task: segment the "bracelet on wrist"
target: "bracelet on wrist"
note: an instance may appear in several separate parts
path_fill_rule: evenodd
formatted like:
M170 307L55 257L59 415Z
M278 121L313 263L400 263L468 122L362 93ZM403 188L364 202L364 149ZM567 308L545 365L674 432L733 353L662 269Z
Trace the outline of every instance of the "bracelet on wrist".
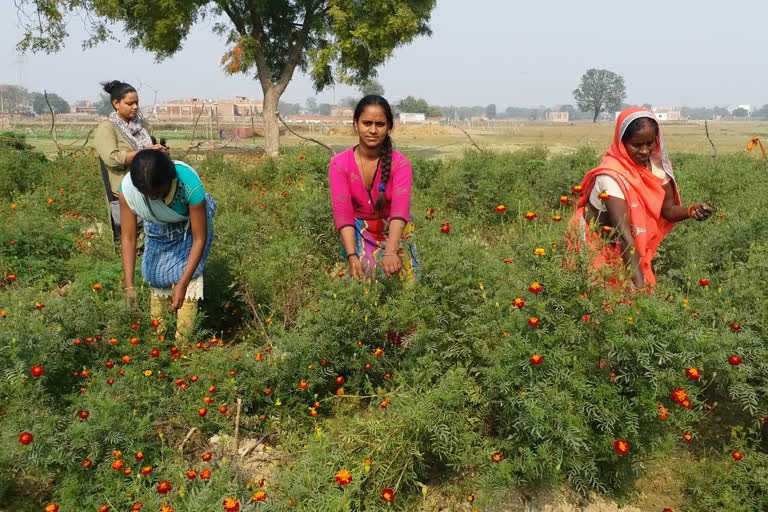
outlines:
M385 256L393 256L398 257L400 256L396 253L386 253L382 255Z
M356 252L352 253L347 255L347 258L348 262L350 258L354 256L355 257L359 259L359 258Z
M688 217L690 218L694 217L692 215L692 209L694 206L693 204L689 206L687 210Z

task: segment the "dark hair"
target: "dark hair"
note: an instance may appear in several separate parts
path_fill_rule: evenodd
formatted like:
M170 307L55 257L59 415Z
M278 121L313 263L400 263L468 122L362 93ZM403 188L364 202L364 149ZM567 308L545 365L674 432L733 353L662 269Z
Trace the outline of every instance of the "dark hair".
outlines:
M121 101L127 94L132 92L135 93L137 92L135 88L129 84L118 80L114 80L109 82L101 82L100 84L105 92L107 92L110 96L110 101Z
M367 95L359 101L354 111L353 119L356 123L367 106L374 105L380 106L384 111L387 121L388 129L392 129L394 124L394 120L391 108L386 99L378 95ZM386 187L391 173L393 147L391 138L388 133L383 141L380 149L381 167L381 175L380 184ZM374 211L379 212L383 210L385 201L385 193L381 190L374 205Z
M162 187L168 186L177 175L174 163L166 153L158 150L150 149L145 149L138 152L134 157L130 165L130 171L131 179L134 185L141 193L145 194L156 191Z
M622 137L622 142L625 142L634 136L638 132L650 124L655 128L657 136L658 134L658 123L654 120L648 117L641 117L636 119L630 123Z

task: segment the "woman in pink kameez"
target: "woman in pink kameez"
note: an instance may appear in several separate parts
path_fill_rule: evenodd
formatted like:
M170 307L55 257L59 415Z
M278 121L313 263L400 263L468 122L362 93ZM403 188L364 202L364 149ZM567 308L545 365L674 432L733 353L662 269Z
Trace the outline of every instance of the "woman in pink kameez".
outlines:
M393 116L390 106L382 96L370 95L360 100L354 112L354 126L359 137L359 144L335 156L328 167L335 224L340 233L342 255L349 261L349 274L354 277L374 277L379 268L389 277L396 275L405 280L412 281L418 277L418 263L413 242L414 232L410 211L412 169L408 159L393 149L389 133L393 127Z

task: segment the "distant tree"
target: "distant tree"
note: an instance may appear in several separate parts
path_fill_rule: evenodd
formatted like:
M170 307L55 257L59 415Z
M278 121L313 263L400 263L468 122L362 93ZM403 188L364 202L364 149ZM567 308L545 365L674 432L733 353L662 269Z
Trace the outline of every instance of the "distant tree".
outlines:
M435 106L429 106L426 115L426 117L443 117L444 115L440 108L439 108Z
M297 103L291 103L279 101L278 106L278 110L281 116L296 115L300 113L301 109L301 105Z
M29 94L29 101L34 112L39 115L46 114L50 112L43 93L33 92ZM48 93L48 100L56 114L65 114L70 112L70 105L61 97L54 93Z
M371 95L375 95L384 96L385 92L384 88L381 83L374 79L369 79L362 83L359 87L360 92L364 96Z
M348 96L341 99L337 102L337 105L343 107L354 108L357 104L359 102L359 98L354 97L350 96Z
M558 106L558 111L563 112L569 112L569 121L575 121L580 120L584 118L582 113L571 104L566 104Z
M496 119L497 109L495 104L490 104L486 107L485 112L485 114L488 119Z
M768 118L768 104L764 104L761 108L757 110L753 113L753 117Z
M193 28L199 22L214 20L213 31L226 39L227 50L220 62L227 74L242 73L256 78L260 83L264 100L264 143L267 154L277 154L279 147L279 126L274 114L278 111L280 99L290 82L297 68L310 76L318 92L340 80L345 83L360 83L374 75L376 69L392 57L395 49L408 44L419 35L431 35L429 21L437 0L161 0L17 0L15 4L24 36L17 46L21 50L55 52L60 50L68 34L66 28L68 20L80 17L86 21L91 36L85 44L92 45L112 39L114 27L122 29L128 36L128 47L144 49L154 53L158 59L165 59L180 51Z
M98 110L99 115L107 116L114 111L109 94L104 93L100 93L100 98L95 104Z
M7 113L14 113L23 110L27 104L28 98L28 93L26 89L13 85L0 85L0 95L2 108L0 108L0 112Z
M330 111L332 107L332 105L328 103L321 103L317 108L317 114L320 115L330 115Z
M732 115L735 117L746 117L749 115L749 111L744 108L740 107L733 110Z
M601 113L618 110L626 96L626 90L623 77L608 70L588 69L582 77L578 88L573 91L578 107L584 112L593 112L593 122L596 123Z
M723 107L716 106L712 109L714 115L725 116L729 115L731 113L730 112L727 108Z
M401 100L397 105L397 109L399 112L412 113L422 113L426 115L430 114L430 107L426 100L422 98L418 99L412 96L408 96Z
M652 105L649 103L644 103L643 102L642 107L646 109L651 110L653 109Z
M317 100L313 97L308 97L305 102L307 110L313 113L317 112Z

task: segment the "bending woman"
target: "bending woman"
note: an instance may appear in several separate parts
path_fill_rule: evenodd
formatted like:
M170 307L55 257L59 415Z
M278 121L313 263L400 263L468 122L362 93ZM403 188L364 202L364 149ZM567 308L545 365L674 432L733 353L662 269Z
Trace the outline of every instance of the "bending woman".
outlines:
M413 243L414 230L410 214L410 205L412 172L409 160L392 148L390 133L393 127L393 115L388 103L382 96L370 95L359 101L354 112L354 126L359 138L359 144L335 156L330 163L329 174L335 225L340 232L342 255L349 261L349 271L352 277L373 277L376 268L382 269L388 278L396 274L411 282L418 276L418 264Z
M655 285L656 281L652 268L652 262L659 244L676 223L691 218L701 221L707 219L714 210L705 203L695 203L686 208L682 206L672 167L667 155L656 118L650 110L637 107L624 110L618 118L613 143L597 168L586 174L581 185L583 194L579 201L576 213L569 224L580 231L580 239L591 252L593 267L599 268L605 264L615 267L621 260L629 271L634 287L639 288ZM608 241L604 242L597 230L610 233Z
M200 178L192 168L183 162L171 160L166 153L148 148L137 153L131 162L130 173L125 176L120 187L120 208L126 226L135 225L135 215L143 218L146 237L142 268L142 276L153 289L151 300L151 317L161 320L165 315L169 296L173 311L179 310L176 337L190 337L198 301L203 298L203 269L207 260L213 236L213 221L216 205L212 197L204 191ZM135 294L134 277L136 253L136 229L122 229L121 245L125 290L129 296Z

